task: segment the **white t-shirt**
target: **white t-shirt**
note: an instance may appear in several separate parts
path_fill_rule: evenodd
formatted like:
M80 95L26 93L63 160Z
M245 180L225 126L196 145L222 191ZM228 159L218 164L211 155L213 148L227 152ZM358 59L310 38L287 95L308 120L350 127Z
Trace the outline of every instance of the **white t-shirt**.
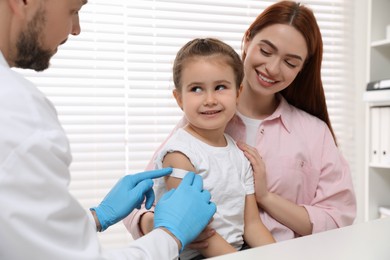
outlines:
M262 122L263 121L259 119L255 119L245 116L238 111L237 110L237 115L241 118L244 123L246 127L246 143L251 146L255 147L256 145L256 140L258 135L257 131L258 132L260 125Z
M178 129L161 149L158 153L155 160L155 167L158 169L162 168L162 162L165 155L170 152L178 151L187 156L199 175L203 178L204 188L210 191L211 195L211 199L217 206L217 211L211 226L228 242L237 249L240 249L243 243L244 221L245 196L254 193L254 184L251 165L241 150L236 145L234 141L230 136L225 134L226 139L228 143L226 147L217 147L211 146L201 141L190 134L183 129ZM155 186L154 186L157 202L166 191L164 178L155 179ZM186 248L180 256L181 259L188 259L200 254L197 251ZM171 176L180 178L184 178L185 172L174 171Z

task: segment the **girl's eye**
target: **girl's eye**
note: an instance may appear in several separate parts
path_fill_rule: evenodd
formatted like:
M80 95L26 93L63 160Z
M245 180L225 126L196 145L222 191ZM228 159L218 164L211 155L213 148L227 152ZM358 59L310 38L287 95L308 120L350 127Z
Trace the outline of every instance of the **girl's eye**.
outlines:
M215 88L215 90L222 90L226 89L226 86L222 85L217 85Z
M198 93L202 91L201 87L197 86L193 87L189 90L192 92L194 92Z

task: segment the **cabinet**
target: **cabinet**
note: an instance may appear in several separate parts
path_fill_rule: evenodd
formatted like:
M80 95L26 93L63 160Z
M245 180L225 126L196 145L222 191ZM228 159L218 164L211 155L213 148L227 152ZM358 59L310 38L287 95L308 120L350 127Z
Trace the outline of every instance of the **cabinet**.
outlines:
M380 207L385 207L390 209L390 89L366 91L363 97L367 104L366 111L366 144L365 195L365 206L364 213L366 221L380 217ZM369 0L368 17L369 32L368 33L369 44L368 53L368 59L369 63L367 77L367 82L390 79L390 35L387 35L387 26L390 26L390 17L389 13L390 7L390 0Z

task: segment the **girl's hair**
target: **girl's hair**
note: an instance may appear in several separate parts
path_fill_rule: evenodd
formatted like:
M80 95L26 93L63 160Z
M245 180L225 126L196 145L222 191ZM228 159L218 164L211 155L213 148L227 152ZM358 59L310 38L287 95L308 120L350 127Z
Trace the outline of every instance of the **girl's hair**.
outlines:
M289 103L317 117L326 123L332 133L335 143L337 144L336 138L329 118L323 86L321 78L321 67L323 51L323 45L321 33L312 10L300 4L293 1L282 1L274 4L265 9L255 20L250 26L244 34L243 43L252 40L256 34L266 27L275 24L286 24L292 26L301 33L305 40L308 50L308 55L302 69L291 84L286 88L280 92ZM246 56L246 52L242 52L242 59L245 60Z
M217 39L211 38L197 38L190 41L183 46L178 52L174 61L173 68L173 81L176 89L180 91L181 89L181 78L183 69L186 63L187 62L192 59L201 57L204 58L214 57L223 58L226 63L232 68L235 75L235 81L238 92L244 76L243 65L239 55L232 47L225 43Z

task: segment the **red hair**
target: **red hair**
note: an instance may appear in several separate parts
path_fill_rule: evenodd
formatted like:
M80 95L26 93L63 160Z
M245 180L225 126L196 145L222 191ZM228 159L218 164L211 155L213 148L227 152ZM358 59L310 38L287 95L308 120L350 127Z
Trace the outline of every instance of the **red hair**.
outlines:
M312 115L317 117L326 123L330 130L336 143L336 138L329 118L323 86L321 76L321 67L323 52L323 45L321 33L315 17L311 9L293 1L281 1L270 6L263 11L248 28L244 35L243 43L252 40L256 34L266 27L275 24L286 24L292 26L301 33L305 40L308 50L308 54L303 67L294 80L289 86L280 92L287 101L292 105L307 112ZM246 56L246 52L242 52L242 59L245 60Z

